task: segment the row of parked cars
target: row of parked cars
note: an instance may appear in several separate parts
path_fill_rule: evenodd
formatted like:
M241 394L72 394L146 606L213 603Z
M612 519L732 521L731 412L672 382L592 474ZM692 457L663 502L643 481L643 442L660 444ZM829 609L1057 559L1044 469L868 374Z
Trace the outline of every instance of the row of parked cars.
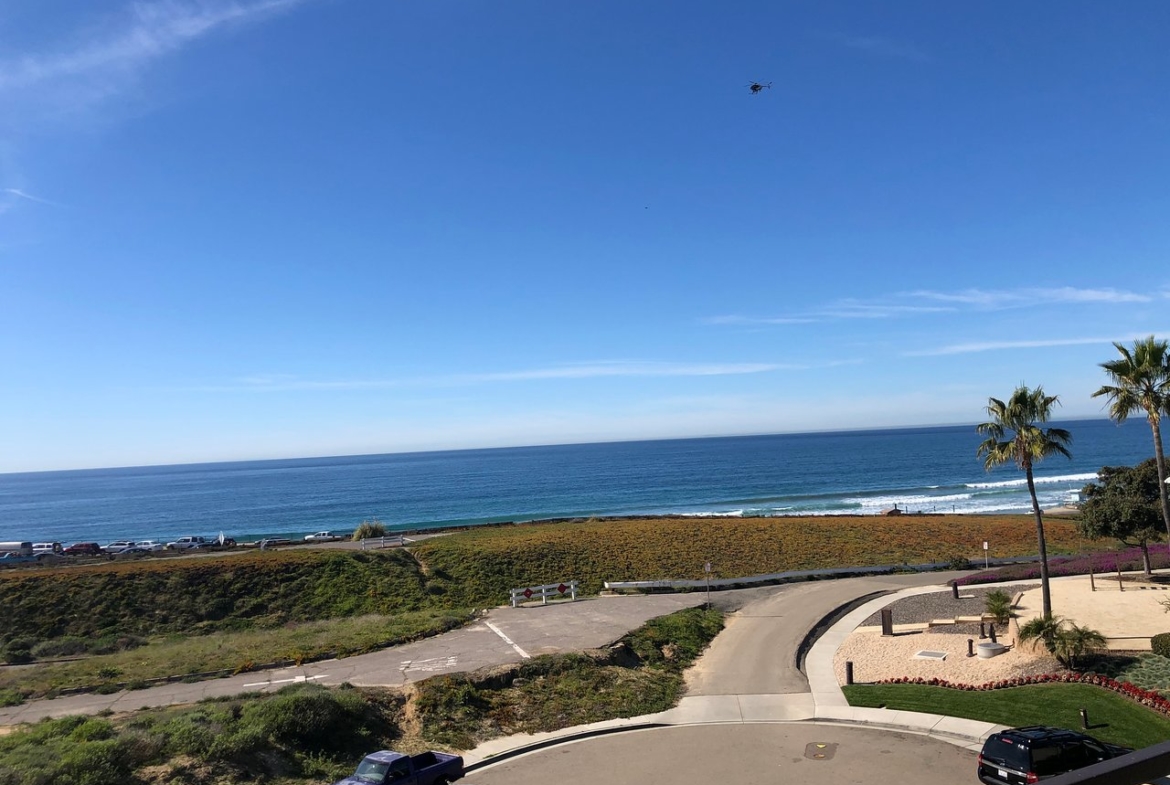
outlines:
M34 561L43 562L67 556L109 556L142 555L163 551L182 551L200 548L229 547L236 545L236 540L222 536L218 538L206 538L198 536L185 536L164 544L156 540L125 540L112 542L104 546L94 542L79 542L64 546L59 542L0 542L0 560L9 564Z
M96 542L79 542L64 546L59 542L0 542L0 565L30 562L43 562L67 556L128 556L143 555L163 551L185 551L203 549L233 547L237 545L236 540L222 535L218 537L184 536L165 543L155 540L124 540L112 542L103 546ZM337 542L348 538L341 533L330 531L321 531L303 537L305 543ZM294 541L284 538L265 538L253 544L263 549L289 545Z

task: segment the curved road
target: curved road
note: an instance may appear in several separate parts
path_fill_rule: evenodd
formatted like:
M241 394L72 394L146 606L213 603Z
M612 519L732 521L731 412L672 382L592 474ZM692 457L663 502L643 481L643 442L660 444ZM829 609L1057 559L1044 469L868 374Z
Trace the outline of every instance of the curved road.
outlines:
M467 775L467 781L476 785L645 785L650 782L677 785L705 785L728 782L738 785L775 785L793 783L804 785L833 785L887 782L902 785L928 785L975 782L975 755L967 750L919 735L838 726L796 724L694 725L622 733L561 745L495 764Z

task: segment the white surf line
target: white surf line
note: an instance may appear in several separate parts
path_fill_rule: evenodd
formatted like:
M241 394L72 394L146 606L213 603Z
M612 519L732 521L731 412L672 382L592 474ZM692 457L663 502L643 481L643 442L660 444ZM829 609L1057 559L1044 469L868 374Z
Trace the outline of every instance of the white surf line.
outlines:
M490 622L485 621L486 626L502 639L506 643L514 649L522 658L528 659L532 657L515 643L497 627Z

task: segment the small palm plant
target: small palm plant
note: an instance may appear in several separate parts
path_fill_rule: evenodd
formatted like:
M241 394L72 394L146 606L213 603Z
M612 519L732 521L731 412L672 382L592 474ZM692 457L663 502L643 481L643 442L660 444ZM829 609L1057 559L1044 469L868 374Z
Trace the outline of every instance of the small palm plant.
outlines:
M1104 649L1106 645L1106 640L1100 632L1087 627L1079 626L1074 623L1069 623L1068 629L1061 629L1056 638L1054 652L1058 659L1070 668L1076 670L1076 658Z
M1041 644L1063 664L1071 669L1075 669L1077 658L1105 648L1106 639L1100 632L1056 617L1049 618L1037 617L1020 626L1018 638L1021 643L1030 642L1034 645Z
M1059 617L1049 617L1041 616L1032 619L1019 627L1018 639L1020 643L1042 644L1050 652L1055 652L1055 642L1063 624L1063 619Z
M985 598L985 612L993 618L995 624L1006 625L1013 614L1011 607L1011 596L1006 592L1002 590L996 590L987 594Z

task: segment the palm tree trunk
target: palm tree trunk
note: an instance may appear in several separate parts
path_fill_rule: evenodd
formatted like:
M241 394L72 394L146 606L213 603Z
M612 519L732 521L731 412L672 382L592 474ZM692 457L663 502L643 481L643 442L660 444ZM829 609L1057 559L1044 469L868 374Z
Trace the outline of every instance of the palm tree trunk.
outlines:
M1140 547L1142 553L1144 573L1147 579L1152 577L1152 570L1149 549L1149 544L1147 540L1142 540L1139 547Z
M1168 543L1170 543L1170 487L1168 489L1164 454L1160 428L1159 418L1149 418L1154 438L1156 464L1159 481L1159 490L1163 517L1168 537Z
M1044 619L1052 619L1052 613L1048 565L1042 513L1037 498L1031 465L1026 465L1025 469L1026 477L1036 523L1041 571L1042 605L1042 614Z

